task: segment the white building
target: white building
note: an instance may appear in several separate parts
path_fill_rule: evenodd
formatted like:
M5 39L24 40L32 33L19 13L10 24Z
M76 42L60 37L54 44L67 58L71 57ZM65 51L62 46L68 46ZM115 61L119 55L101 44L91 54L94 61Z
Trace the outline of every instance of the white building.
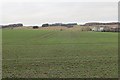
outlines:
M104 31L104 27L95 27L91 29L93 30L91 31L100 31L100 32Z
M92 31L98 31L98 29L99 28L96 27L92 28Z

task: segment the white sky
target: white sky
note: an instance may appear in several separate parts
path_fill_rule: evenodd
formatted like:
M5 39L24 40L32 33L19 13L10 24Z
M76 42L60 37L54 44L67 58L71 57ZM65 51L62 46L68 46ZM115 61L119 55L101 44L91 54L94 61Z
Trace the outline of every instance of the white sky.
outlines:
M94 22L98 21L103 22L107 22L118 21L118 4L117 0L114 1L114 2L111 0L108 2L107 0L103 0L107 2L103 2L98 1L98 2L93 0L90 2L87 0L83 2L79 0L69 0L71 1L66 0L62 1L58 0L57 1L53 0L50 3L50 0L40 0L39 2L35 0L30 0L28 3L28 0L20 0L22 1L14 0L8 1L4 0L3 2L2 0L1 13L2 11L1 16L2 17L0 23L1 24L19 23L23 23L25 25L40 25L44 23L53 23L60 22L64 23L75 22L79 23L92 22L90 21Z

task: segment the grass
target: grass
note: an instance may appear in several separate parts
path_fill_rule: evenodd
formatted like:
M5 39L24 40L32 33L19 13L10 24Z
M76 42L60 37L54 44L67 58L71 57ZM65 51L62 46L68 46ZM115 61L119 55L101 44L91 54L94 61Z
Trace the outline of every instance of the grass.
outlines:
M64 31L54 30L25 30L13 30L5 29L7 30L3 30L3 66L2 64L3 70L3 78L9 77L22 78L62 78L91 78L117 78L118 76L118 35L117 33L107 32L88 32L72 31L62 30Z

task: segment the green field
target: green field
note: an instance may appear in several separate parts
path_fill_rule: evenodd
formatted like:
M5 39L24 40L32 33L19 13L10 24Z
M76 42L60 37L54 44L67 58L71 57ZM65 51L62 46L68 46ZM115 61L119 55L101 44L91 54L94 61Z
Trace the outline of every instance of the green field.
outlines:
M118 76L118 33L110 32L88 32L72 31L62 30L64 31L44 30L11 30L7 29L2 31L3 37L3 44L2 48L3 52L2 57L3 55L2 74L3 78L9 77L24 78L62 78L74 78L72 77L79 78L96 78L94 77L101 78L117 78Z

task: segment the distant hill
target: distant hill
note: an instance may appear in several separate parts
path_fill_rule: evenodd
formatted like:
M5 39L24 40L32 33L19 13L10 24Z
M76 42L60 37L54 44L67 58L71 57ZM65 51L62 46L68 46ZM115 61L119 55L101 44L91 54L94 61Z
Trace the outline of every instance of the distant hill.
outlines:
M118 26L118 24L120 24L119 22L115 22L105 23L93 22L89 22L91 23L86 23L82 26L97 26L95 27L100 26L98 27L102 26L100 27L105 26L110 26L108 27L113 26Z

